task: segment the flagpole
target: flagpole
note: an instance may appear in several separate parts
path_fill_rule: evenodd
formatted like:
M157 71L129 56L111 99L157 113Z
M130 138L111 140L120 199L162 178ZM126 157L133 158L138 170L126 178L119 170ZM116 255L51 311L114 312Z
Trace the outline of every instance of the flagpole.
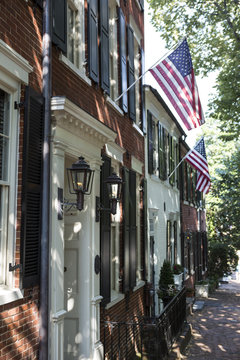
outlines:
M195 147L196 147L203 138L202 136L201 139L197 142L193 148L193 149L190 149L187 153L181 160L172 172L168 177L168 179L169 179L180 165L189 154L190 153L192 152Z
M157 64L161 61L163 61L175 48L179 46L180 43L184 41L186 37L183 38L183 39L169 49L169 51L163 56L159 59L150 67L136 80L118 97L114 100L116 102L127 92L142 78L145 74Z

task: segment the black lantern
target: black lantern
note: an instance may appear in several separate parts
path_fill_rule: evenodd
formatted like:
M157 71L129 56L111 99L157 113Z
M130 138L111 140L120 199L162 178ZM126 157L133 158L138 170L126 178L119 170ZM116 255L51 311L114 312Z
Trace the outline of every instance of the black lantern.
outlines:
M117 204L121 197L122 187L122 180L121 178L117 176L115 172L113 172L105 181L105 182L107 186L108 194L110 201L110 208L105 208L101 206L100 201L100 199L97 195L96 200L96 221L98 222L100 219L100 211L109 211L114 215L116 214Z
M117 202L120 200L122 188L122 180L121 178L117 176L115 172L113 172L105 181L107 185L109 198L110 200L111 208L111 212L114 216L116 214Z
M71 168L67 168L68 183L69 187L69 192L72 194L76 194L77 196L77 201L76 205L78 210L80 211L83 209L84 203L84 194L89 195L91 192L93 180L93 175L94 171L90 168L89 164L85 161L83 157L81 156L77 162L73 163Z

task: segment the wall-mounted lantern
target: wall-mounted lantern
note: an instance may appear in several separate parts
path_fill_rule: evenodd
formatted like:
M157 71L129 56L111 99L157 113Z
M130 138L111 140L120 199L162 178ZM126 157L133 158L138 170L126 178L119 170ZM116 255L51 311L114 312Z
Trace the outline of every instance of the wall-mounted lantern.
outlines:
M120 201L122 189L122 184L123 182L121 178L114 172L105 180L105 182L108 190L108 194L110 202L110 208L103 208L100 203L100 198L96 196L96 221L98 222L100 219L100 211L109 211L114 215L116 214L117 204Z
M70 194L75 194L77 195L77 199L75 204L70 203L72 204L70 205L76 205L77 209L80 211L83 209L84 205L84 195L90 195L91 193L93 180L94 170L90 169L90 165L86 162L82 156L80 156L78 161L74 163L73 163L71 168L67 168L67 172L69 191Z

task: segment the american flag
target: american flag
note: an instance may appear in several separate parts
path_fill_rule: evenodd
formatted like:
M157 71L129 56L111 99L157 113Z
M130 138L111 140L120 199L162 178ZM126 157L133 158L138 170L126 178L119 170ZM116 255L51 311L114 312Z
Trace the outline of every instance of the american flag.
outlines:
M162 61L158 63L155 67L150 69L150 71L160 86L160 93L171 111L179 121L181 125L183 123L188 130L201 126L205 121L201 105L197 86L193 68L192 61L188 45L186 39L179 43L181 44Z
M185 159L195 168L197 169L197 179L196 190L198 190L203 193L206 194L208 193L211 185L209 172L208 169L208 165L207 161L205 148L204 139L202 138L195 146L192 150L190 150Z

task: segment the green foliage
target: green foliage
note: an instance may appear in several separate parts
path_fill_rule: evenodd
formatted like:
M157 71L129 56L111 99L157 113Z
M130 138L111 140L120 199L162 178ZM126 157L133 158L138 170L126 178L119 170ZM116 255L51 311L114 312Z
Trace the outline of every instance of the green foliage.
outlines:
M174 264L172 268L173 272L173 274L179 275L179 274L183 273L184 269L182 266L183 265L178 264Z
M160 271L159 288L159 289L164 291L165 290L169 288L169 285L173 285L174 284L174 280L172 268L171 263L165 260L164 261Z
M227 141L223 140L226 134L220 131L218 127L219 123L212 119L210 119L205 129L204 129L209 168L211 179L211 190L206 198L206 202L208 230L208 239L210 243L217 242L225 243L233 245L235 248L240 249L240 224L239 220L240 216L240 142L235 140Z
M211 116L216 119L220 119L222 124L222 129L229 130L239 136L240 132L240 125L238 118L240 111L240 6L239 0L221 0L217 1L205 0L147 0L151 8L152 23L160 33L161 37L165 40L168 47L176 43L185 36L187 37L194 65L195 72L205 76L212 71L218 71L216 86L217 93L211 104Z
M216 277L220 278L224 276L224 274L229 274L236 268L238 261L238 257L236 253L236 250L231 245L219 243L213 243L210 248L209 251L209 260L208 267L209 275L216 278Z

